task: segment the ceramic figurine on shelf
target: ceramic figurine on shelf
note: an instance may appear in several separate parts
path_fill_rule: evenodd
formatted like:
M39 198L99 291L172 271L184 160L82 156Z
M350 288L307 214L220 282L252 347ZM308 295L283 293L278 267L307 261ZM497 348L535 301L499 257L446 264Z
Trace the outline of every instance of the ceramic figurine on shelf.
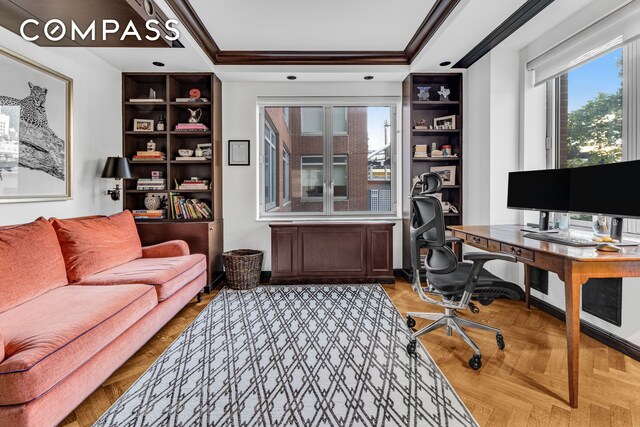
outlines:
M200 108L193 110L188 108L187 110L190 112L190 116L188 119L188 123L199 123L200 120L202 116L202 111Z
M195 156L198 157L203 157L203 150L200 148L196 148L195 151Z
M146 145L147 149L147 151L155 151L156 149L156 144L153 140L149 140Z
M419 91L418 96L418 100L423 101L428 101L430 98L429 91L431 87L429 86L418 86L417 88Z
M440 94L440 101L450 101L449 97L450 93L450 89L445 86L441 86L439 91L438 92L439 96Z

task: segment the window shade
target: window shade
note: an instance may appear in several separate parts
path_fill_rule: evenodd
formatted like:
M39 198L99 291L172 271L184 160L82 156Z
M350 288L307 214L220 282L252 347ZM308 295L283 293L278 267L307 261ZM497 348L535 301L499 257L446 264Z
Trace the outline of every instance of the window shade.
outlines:
M607 53L619 47L632 41L640 36L640 2L633 1L600 20L527 63L527 70L535 72L535 86L539 85L549 80L566 73L582 64Z

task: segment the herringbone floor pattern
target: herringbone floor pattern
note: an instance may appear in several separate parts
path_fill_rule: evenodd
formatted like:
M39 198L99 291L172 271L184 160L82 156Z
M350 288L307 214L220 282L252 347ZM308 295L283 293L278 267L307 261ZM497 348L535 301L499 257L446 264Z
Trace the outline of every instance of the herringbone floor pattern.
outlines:
M581 336L580 381L579 409L571 409L567 403L566 345L564 331L564 323L536 309L526 310L521 302L499 301L490 306L482 308L478 315L462 314L502 329L506 344L505 351L498 351L493 334L472 330L470 334L483 351L483 367L478 371L471 370L466 363L472 353L465 343L456 336L447 337L442 329L421 338L430 353L481 426L625 426L640 425L640 363L584 335ZM193 320L215 294L205 295L202 303L191 302L150 341L63 421L62 426L90 426L148 367ZM403 316L407 311L437 311L434 306L421 302L404 280L398 279L395 284L383 286ZM427 322L418 320L418 329Z

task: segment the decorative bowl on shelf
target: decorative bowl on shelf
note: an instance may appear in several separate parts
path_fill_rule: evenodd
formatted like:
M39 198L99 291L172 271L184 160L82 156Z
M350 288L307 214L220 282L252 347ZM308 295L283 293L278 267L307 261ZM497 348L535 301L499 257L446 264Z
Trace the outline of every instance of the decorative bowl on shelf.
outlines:
M181 157L190 157L193 155L194 151L195 150L187 149L179 149L178 152Z

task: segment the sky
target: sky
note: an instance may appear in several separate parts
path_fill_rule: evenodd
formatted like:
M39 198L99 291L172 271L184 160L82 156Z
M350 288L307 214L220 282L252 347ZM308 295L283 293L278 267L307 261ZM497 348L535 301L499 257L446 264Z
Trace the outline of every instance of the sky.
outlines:
M390 111L390 107L368 107L367 115L368 117L368 124L369 150L380 148L384 147L384 121L386 120L391 124ZM390 132L390 128L387 128L387 132Z
M613 93L618 90L621 84L621 80L618 75L618 68L615 63L622 57L622 48L619 48L599 58L569 72L569 103L568 108L570 112L580 108L589 100L594 98L600 92L609 93Z

